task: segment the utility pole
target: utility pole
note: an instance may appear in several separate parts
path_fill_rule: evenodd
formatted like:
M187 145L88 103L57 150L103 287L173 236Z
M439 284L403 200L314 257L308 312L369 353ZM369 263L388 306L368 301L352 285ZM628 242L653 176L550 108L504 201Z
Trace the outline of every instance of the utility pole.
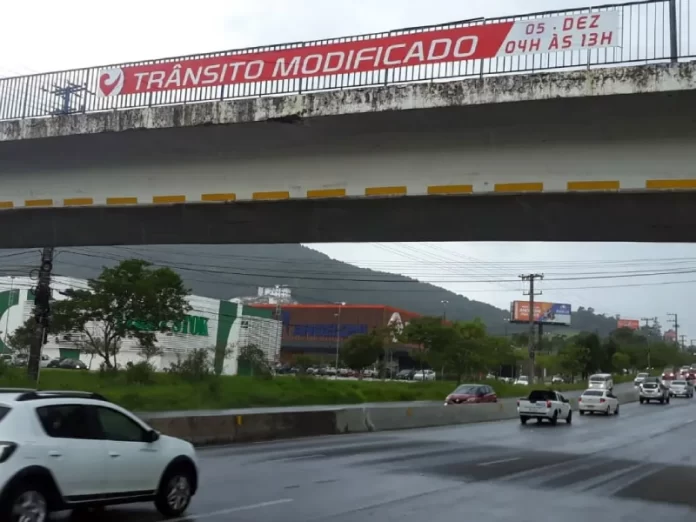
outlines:
M42 88L43 91L60 99L59 104L54 110L50 111L50 114L54 116L72 114L84 111L84 104L80 107L73 107L73 98L82 98L81 93L85 93L94 94L84 86L78 85L68 81L63 88L55 84L52 90Z
M38 282L34 292L35 293L34 308L34 315L36 322L36 327L35 336L30 349L28 365L28 376L34 383L38 383L41 352L46 336L49 325L50 317L50 309L51 289L50 287L54 248L52 247L45 247L42 252L41 264L38 275Z
M341 321L341 313L342 307L347 304L344 302L337 302L334 304L338 305L338 309L335 315L337 319L336 345L335 362L335 369L336 373L335 378L336 380L338 378L339 366L340 343Z
M536 279L543 280L543 274L530 274L518 276L524 281L529 281L529 290L524 292L524 295L529 295L529 339L528 343L529 361L529 374L530 384L534 383L535 377L535 350L534 352L535 326L534 299L535 295L541 295L542 291L535 292L534 284Z
M443 305L443 316L442 314L443 319L443 323L446 323L447 319L447 306L449 303L449 301L447 300L441 300L441 304Z
M679 336L678 329L680 325L679 326L678 319L678 314L674 313L668 313L667 316L672 318L673 319L668 319L668 322L672 323L674 327L675 333L675 342L679 347Z
M680 346L683 351L686 347L686 336L687 335L683 334L679 336L680 342Z

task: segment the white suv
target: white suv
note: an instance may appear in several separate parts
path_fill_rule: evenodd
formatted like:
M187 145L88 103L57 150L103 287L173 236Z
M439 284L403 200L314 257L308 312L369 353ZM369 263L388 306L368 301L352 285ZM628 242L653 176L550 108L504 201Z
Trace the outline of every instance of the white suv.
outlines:
M186 510L198 486L198 469L194 447L188 442L160 434L132 414L97 394L79 392L0 389L0 522L47 522L50 512L147 501L154 501L156 507L165 517L178 517Z

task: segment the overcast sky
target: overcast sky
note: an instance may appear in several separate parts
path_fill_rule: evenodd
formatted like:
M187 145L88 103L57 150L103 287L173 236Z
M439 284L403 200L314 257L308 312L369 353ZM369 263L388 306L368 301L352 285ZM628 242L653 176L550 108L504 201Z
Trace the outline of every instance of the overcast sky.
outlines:
M83 0L35 0L31 2L3 2L3 45L0 49L0 77L236 48L378 31L464 19L576 7L588 2L581 0L471 0L463 1L443 0L352 0L348 3L323 0L199 0L193 3L176 0L122 0L112 5ZM696 245L603 245L508 243L450 244L442 245L321 245L316 247L335 258L365 266L404 273L429 280L470 297L504 307L512 300L522 297L520 283L473 283L467 281L515 279L520 272L546 272L543 299L592 307L601 312L631 318L658 316L665 325L667 312L679 312L684 334L696 335L696 312L691 312L692 298L696 277L687 272L696 268ZM580 273L592 280L550 281ZM667 276L644 276L652 272L676 271L685 273Z

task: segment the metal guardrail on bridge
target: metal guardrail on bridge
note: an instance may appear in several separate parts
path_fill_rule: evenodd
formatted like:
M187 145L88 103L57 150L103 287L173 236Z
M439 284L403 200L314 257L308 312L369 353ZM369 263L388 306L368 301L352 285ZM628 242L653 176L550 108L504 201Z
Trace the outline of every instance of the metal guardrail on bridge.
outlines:
M464 78L649 63L674 62L696 55L690 36L692 0L645 0L637 2L605 5L597 7L541 12L518 16L471 20L364 35L295 43L89 68L0 79L0 120L10 120L164 105L195 103L211 101L409 83L443 81ZM117 96L104 96L103 76L105 71L121 71L125 68L138 67L146 68L152 65L204 60L221 62L227 57L258 55L264 53L298 52L309 47L349 44L401 36L464 28L481 31L511 22L606 12L618 11L619 22L618 41L614 46L499 56L488 58L404 66L343 74L329 74L254 81L150 92L125 93Z

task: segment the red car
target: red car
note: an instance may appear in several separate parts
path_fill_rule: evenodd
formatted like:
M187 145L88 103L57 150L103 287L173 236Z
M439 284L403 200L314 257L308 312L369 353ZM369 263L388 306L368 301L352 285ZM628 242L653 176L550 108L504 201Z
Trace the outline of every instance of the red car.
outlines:
M456 389L445 399L445 406L450 405L478 403L490 403L497 402L497 395L491 386L479 384L463 384Z
M663 381L667 381L674 380L676 377L675 373L671 371L665 371L662 375L662 379Z

